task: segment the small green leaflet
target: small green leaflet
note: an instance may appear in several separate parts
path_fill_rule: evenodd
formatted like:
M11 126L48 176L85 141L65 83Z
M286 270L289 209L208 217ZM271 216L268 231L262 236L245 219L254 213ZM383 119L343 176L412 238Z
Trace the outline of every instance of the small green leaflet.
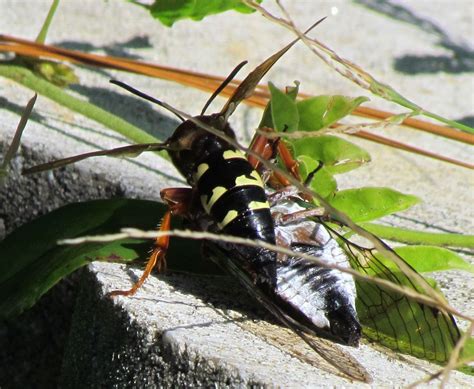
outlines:
M364 150L358 146L350 142L338 137L330 135L321 135L321 136L292 140L289 142L296 157L305 155L316 161L321 161L331 174L339 174L344 173L359 167L370 160L370 155Z
M312 97L298 102L297 105L300 121L299 126L299 131L316 131L328 127L349 114L356 108L363 103L369 100L368 98L363 96L354 98L338 95L328 96L330 95L322 95L320 96Z
M363 187L365 188L350 189L338 191L332 199L329 199L330 204L342 211L354 221L359 222L367 221L376 219L386 215L405 210L421 201L414 195L407 195L389 188L381 187Z
M207 16L224 12L229 10L233 10L242 13L251 13L255 11L238 0L214 0L210 1L206 0L156 0L152 5L144 5L136 0L131 0L132 3L147 8L153 17L159 19L161 23L170 28L176 21L184 19L191 19L195 21L201 20ZM257 0L257 3L261 3L262 0Z

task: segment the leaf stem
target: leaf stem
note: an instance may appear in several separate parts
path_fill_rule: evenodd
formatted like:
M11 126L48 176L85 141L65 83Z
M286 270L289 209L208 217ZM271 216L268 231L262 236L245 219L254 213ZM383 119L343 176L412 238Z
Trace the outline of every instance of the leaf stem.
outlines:
M450 126L458 129L471 134L474 134L474 128L470 127L459 122L448 119L431 112L424 110L421 113L425 116L430 117L434 119L444 123Z

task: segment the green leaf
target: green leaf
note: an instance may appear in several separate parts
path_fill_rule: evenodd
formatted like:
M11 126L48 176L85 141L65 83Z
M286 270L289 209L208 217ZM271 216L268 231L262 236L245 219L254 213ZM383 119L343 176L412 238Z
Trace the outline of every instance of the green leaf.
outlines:
M310 184L310 188L321 196L321 197L326 198L334 194L337 189L337 185L336 181L333 176L329 173L327 169L323 166L318 170ZM300 174L303 181L307 178L308 174L318 167L319 163L308 157L309 156L302 155L297 158L299 165Z
M286 86L285 91L286 94L295 102L299 92L299 88L300 82L296 80L297 81L294 81L295 86Z
M189 18L196 21L202 20L206 16L232 10L243 13L251 13L255 11L253 9L243 4L241 0L215 0L211 1L205 0L156 0L153 4L146 6L154 18L158 18L160 22L169 27L171 27L176 21ZM136 1L132 2L138 5L142 6L144 5ZM256 0L259 4L261 0Z
M362 103L369 100L367 97L360 96L360 97L353 98L337 95L330 96L328 95L323 95L306 99L298 102L297 107L300 116L299 129L301 131L316 131L329 126L349 114Z
M381 187L363 187L365 188L350 189L338 191L334 197L328 201L331 205L347 214L353 221L358 222L367 221L379 218L386 215L404 210L421 201L418 197L411 195L407 195L389 188Z
M271 98L265 107L263 115L259 125L258 128L268 127L269 128L274 128L272 116L271 102ZM287 86L286 89L286 94L294 101L295 101L299 90L299 82L295 80L295 86Z
M463 270L474 273L474 266L466 262L458 255L452 251L447 249L433 246L428 246L420 245L418 246L406 246L398 247L394 249L397 253L417 271L422 273L427 272L450 270L454 269Z
M119 199L121 200L100 200L68 205L39 218L21 227L8 236L0 244L0 317L16 315L33 305L42 295L63 278L75 270L95 260L118 262L129 261L136 259L147 259L149 250L153 245L152 241L130 239L107 243L90 243L74 246L58 246L56 240L81 236L118 232L122 227L133 227L147 230L155 229L166 209L165 205L151 201ZM172 239L168 256L169 268L197 272L215 272L215 267L199 260L199 243L188 240ZM177 263L178 258L183 262Z
M292 98L277 88L271 83L269 83L269 87L271 94L271 108L272 120L275 130L280 131L285 131L289 132L296 131L298 127L299 118L296 104Z
M294 156L297 157L304 155L308 156L314 160L323 162L324 166L330 174L338 174L346 172L356 168L370 160L370 155L364 150L358 146L341 138L328 135L318 136L318 137L299 139L291 141L291 146L294 151Z
M274 127L272 117L271 101L269 101L266 106L263 113L261 120L258 126L259 130L260 129L265 127L273 129Z
M471 337L467 339L467 340L462 351L461 356L464 359L468 360L472 360L474 357L474 338L472 337ZM474 368L471 365L471 375Z

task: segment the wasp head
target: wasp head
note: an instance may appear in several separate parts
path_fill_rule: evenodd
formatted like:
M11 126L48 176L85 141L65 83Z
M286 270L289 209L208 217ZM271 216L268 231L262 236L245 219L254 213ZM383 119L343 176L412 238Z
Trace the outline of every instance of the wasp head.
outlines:
M201 161L205 159L210 155L234 147L225 140L203 128L191 120L186 120L176 128L173 134L167 141L168 146L167 149L173 163L186 179L190 185L194 184L193 174ZM200 115L193 118L235 140L235 134L229 125L225 122L220 114L214 114L210 115Z

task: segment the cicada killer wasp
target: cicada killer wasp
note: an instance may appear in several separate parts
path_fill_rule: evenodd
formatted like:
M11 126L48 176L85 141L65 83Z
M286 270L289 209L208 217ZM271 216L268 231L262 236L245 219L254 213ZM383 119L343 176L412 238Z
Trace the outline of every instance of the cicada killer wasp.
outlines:
M210 103L230 81L245 63L239 64L209 99L199 116L184 118L182 113L166 104L118 81L111 82L174 112L183 121L166 142L127 146L109 150L88 153L55 161L28 169L26 174L59 167L90 157L104 155L117 155L156 150L166 150L177 168L186 179L191 188L168 188L161 192L162 198L170 206L159 228L163 231L169 230L171 215L180 215L196 229L222 233L283 246L293 250L293 255L282 255L263 247L219 242L206 242L205 247L214 259L242 282L249 292L261 302L279 321L299 335L315 350L346 375L357 380L370 381L368 373L351 357L337 360L315 341L314 335L322 336L346 345L357 346L362 333L360 321L369 326L373 337L394 348L422 355L426 344L435 349L434 353L424 356L429 359L446 361L446 352L459 340L459 332L451 315L414 301L402 294L391 293L378 285L362 282L355 283L354 279L340 270L327 268L323 263L335 263L342 267L356 269L420 291L419 285L397 265L389 266L376 256L373 249L365 248L347 239L330 224L330 215L322 216L301 184L296 186L286 176L268 169L268 161L280 155L293 181L300 179L296 162L283 141L261 135L255 137L248 157L239 149L234 133L228 123L229 118L241 101L250 96L261 79L268 71L298 40L298 38L266 60L250 73L238 87L219 113L206 116L205 112ZM143 275L128 291L113 291L108 295L133 295L154 269L163 270L166 264L165 255L170 237L164 236L158 238ZM399 329L392 325L386 310L394 308L405 329L403 334L396 334ZM308 255L321 259L318 263L306 259ZM417 337L417 343L410 337Z

